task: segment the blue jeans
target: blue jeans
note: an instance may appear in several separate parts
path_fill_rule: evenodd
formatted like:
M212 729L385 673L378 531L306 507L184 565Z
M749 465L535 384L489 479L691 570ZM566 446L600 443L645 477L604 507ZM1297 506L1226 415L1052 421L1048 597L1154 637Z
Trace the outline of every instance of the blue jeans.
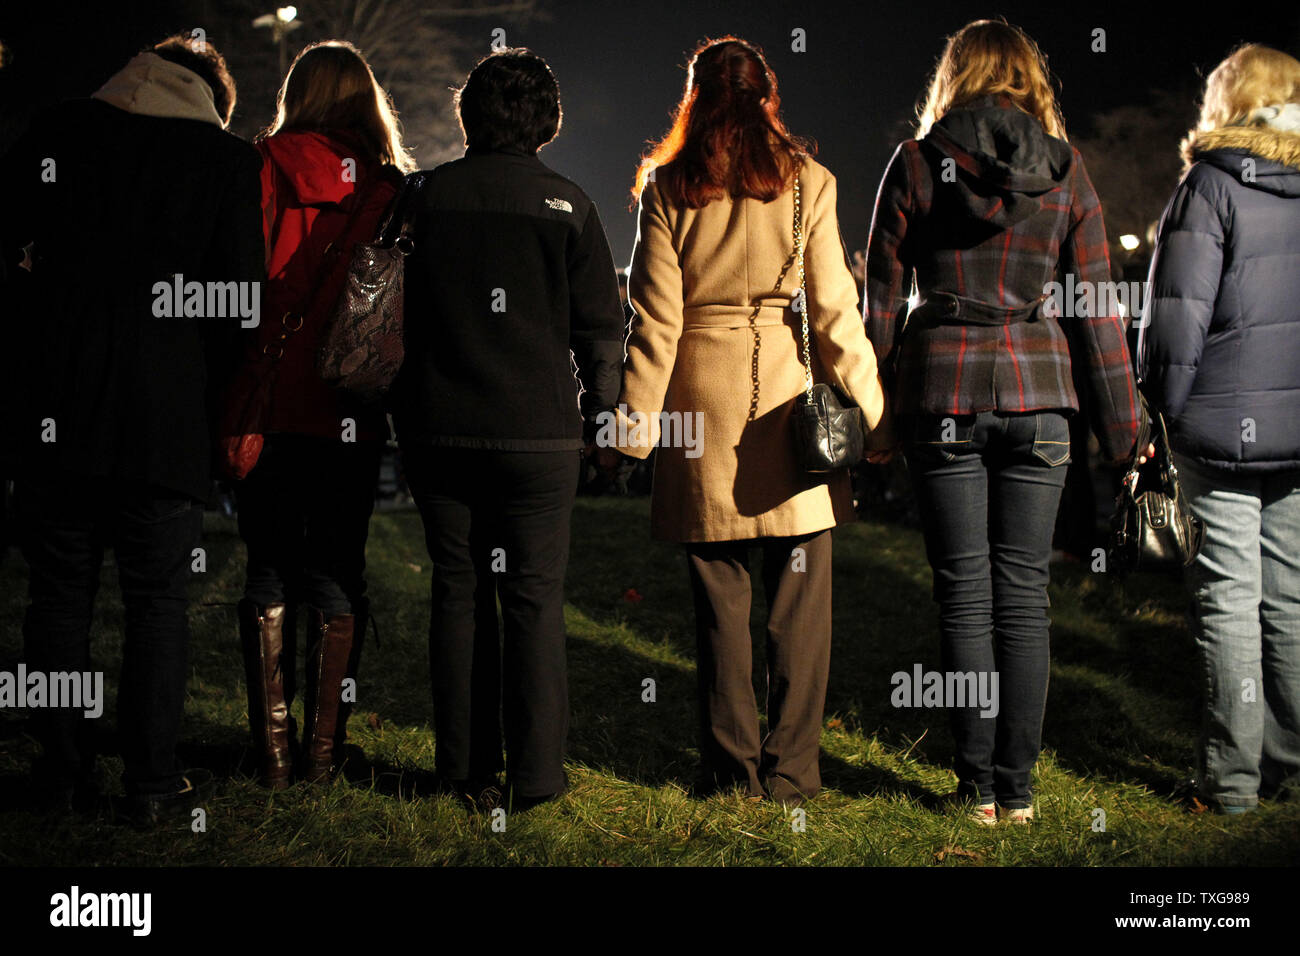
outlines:
M940 608L941 661L945 672L998 677L996 715L967 701L963 707L946 700L955 744L959 793L983 804L994 800L1006 809L1032 807L1031 774L1040 750L1049 671L1049 564L1053 531L1070 456L1068 420L1056 411L1018 414L984 413L951 417L924 416L904 425L907 459L922 520L928 558L934 572L934 598Z
M1300 472L1242 475L1204 466L1176 455L1182 486L1193 510L1206 524L1205 544L1187 576L1192 598L1192 624L1204 666L1204 703L1199 764L1202 795L1208 803L1225 808L1256 806L1260 795L1270 796L1284 785L1300 784Z

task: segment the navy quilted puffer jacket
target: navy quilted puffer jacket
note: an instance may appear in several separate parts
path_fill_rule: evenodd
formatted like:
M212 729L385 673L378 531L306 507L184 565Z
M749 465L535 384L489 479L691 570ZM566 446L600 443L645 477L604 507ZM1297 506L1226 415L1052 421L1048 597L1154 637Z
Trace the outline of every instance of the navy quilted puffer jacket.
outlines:
M1151 271L1141 350L1145 362L1144 391L1168 419L1173 449L1207 465L1238 472L1300 470L1300 127L1293 126L1300 107L1291 104L1273 124L1226 127L1196 135L1185 152L1191 165L1162 216Z

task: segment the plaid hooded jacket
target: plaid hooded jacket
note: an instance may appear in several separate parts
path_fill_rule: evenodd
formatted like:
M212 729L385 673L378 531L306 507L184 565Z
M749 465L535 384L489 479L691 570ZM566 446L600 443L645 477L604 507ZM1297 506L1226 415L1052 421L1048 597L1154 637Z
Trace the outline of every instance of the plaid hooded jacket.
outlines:
M1086 383L1094 427L1105 455L1115 460L1132 452L1140 414L1123 323L1105 296L1072 295L1073 290L1102 288L1111 278L1102 210L1077 149L1045 133L1037 120L1013 106L1007 97L985 97L946 114L921 141L903 141L889 164L878 193L869 240L864 315L868 336L881 360L897 415L960 415L986 411L1079 410L1075 381ZM1007 317L1011 309L1031 313L1031 319L976 324L960 315L936 319L934 307L917 310L917 304L952 299L943 292L962 298L965 312ZM1032 307L1045 296L1052 281L1062 282L1062 293L1052 298L1060 317ZM908 314L913 280L918 294Z

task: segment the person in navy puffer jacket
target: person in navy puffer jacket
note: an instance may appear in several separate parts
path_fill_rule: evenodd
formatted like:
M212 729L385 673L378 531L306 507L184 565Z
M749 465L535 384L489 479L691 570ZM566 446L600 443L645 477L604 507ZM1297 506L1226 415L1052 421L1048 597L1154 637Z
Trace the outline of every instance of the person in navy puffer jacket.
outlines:
M1282 796L1300 781L1300 60L1261 45L1246 45L1224 60L1209 76L1199 124L1182 145L1188 168L1159 225L1142 340L1146 394L1168 420L1174 457L1193 511L1206 523L1205 545L1189 572L1194 629L1203 660L1205 697L1198 777L1202 798L1213 808L1233 814L1255 808L1260 797Z

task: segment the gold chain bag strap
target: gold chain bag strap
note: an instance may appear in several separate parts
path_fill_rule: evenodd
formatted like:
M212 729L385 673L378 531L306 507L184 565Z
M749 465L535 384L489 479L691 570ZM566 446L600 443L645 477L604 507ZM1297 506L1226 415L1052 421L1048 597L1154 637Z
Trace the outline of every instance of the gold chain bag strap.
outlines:
M794 205L793 233L799 282L799 288L794 306L802 318L802 341L805 382L804 393L797 399L792 413L796 455L802 467L811 474L824 474L851 465L862 458L865 439L861 409L831 385L824 383L815 384L812 370L809 325L809 312L804 261L804 238L801 220L801 196L799 178L796 174L793 191Z

